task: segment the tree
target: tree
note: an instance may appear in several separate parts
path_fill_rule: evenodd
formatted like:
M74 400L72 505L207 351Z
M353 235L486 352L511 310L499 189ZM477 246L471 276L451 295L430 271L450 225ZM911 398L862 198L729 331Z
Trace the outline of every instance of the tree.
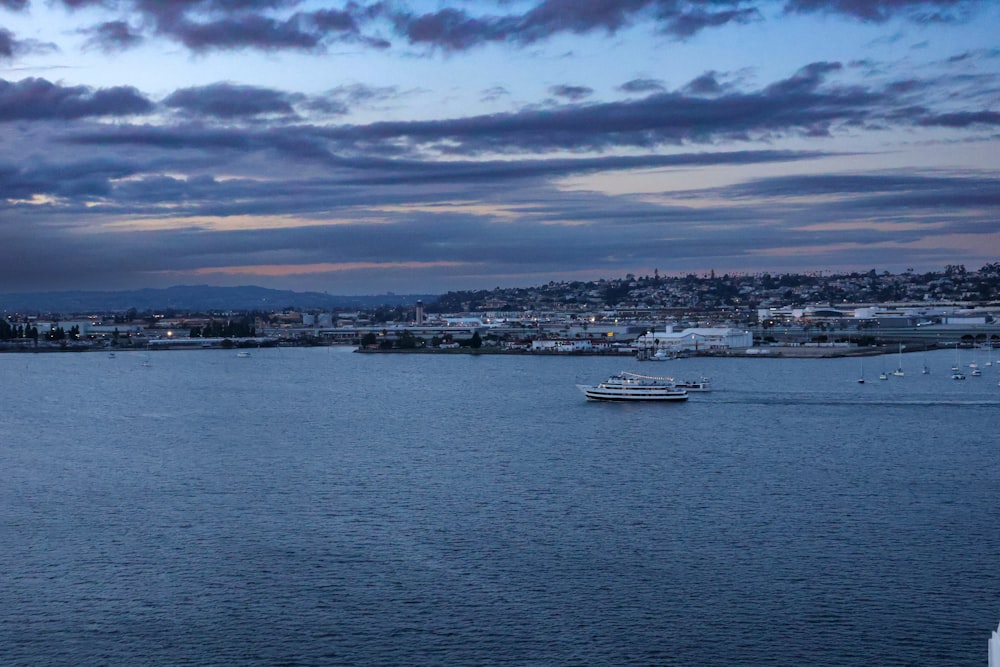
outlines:
M397 347L401 349L413 349L417 347L417 341L413 333L408 330L404 330L401 334L397 344Z
M480 335L478 331L475 331L470 341L470 347L474 349L478 349L482 347L482 340Z

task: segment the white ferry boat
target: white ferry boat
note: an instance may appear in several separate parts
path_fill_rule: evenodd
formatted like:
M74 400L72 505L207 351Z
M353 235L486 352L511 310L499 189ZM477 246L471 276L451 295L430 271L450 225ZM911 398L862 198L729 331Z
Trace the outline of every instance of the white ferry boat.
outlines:
M678 388L672 378L649 376L626 372L621 372L596 385L576 385L587 398L592 400L615 401L683 401L688 399L688 390Z

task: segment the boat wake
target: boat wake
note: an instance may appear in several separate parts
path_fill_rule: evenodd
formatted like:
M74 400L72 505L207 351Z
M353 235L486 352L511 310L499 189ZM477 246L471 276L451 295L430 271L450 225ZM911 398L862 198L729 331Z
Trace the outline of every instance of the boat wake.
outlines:
M1000 400L992 399L960 399L950 400L938 398L899 398L870 400L852 396L843 397L826 395L818 396L788 395L746 395L745 397L735 396L733 391L726 394L699 400L699 402L708 402L722 404L737 404L791 406L795 405L812 406L885 406L912 407L984 407L993 408L1000 407Z

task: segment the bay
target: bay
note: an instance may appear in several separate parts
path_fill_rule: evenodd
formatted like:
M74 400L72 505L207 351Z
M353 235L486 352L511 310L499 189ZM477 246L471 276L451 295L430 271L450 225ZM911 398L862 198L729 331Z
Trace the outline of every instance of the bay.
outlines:
M978 665L985 664L987 639L1000 618L997 424L1000 366L960 383L949 378L955 352L902 356L906 377L877 381L880 364L895 369L896 355L865 360L867 383L858 385L859 360L701 358L643 363L628 358L464 355L359 355L342 348L255 350L248 360L226 351L1 355L0 491L0 663L12 664L570 665ZM712 380L716 390L675 406L588 403L574 386L623 370Z

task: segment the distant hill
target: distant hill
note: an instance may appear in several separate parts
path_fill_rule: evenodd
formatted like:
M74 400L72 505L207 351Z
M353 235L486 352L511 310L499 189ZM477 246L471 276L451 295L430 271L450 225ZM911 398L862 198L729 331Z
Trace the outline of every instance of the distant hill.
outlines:
M254 286L224 287L202 286L176 286L163 289L145 289L122 291L71 291L0 294L0 311L13 312L50 312L64 314L99 312L124 312L133 307L140 312L151 310L201 311L240 310L279 311L285 309L316 309L373 308L385 306L414 305L418 299L430 303L437 299L437 295L402 295L392 294L353 296L337 295L315 292L299 292L271 289Z

